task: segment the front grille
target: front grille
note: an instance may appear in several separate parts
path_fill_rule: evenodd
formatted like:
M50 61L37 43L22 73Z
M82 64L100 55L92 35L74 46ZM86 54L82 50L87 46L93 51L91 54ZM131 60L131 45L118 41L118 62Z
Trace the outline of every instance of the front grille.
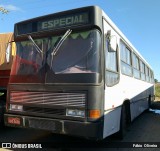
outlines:
M31 113L38 113L43 114L43 113L51 115L55 115L53 114L58 115L65 115L65 109L57 109L47 108L33 107L25 106L24 105L23 110Z
M71 107L85 108L86 100L86 93L84 92L43 92L34 92L16 91L12 91L10 94L10 103L13 104L23 104L23 107L24 111L31 113L42 113L52 115L65 115L65 108L69 108L67 107L73 108Z
M56 129L56 125L54 124L57 124L53 121L47 121L40 119L42 120L33 119L29 119L29 126L32 128L37 128L35 129L39 128L37 129L50 130L55 131ZM58 129L60 126L59 124Z

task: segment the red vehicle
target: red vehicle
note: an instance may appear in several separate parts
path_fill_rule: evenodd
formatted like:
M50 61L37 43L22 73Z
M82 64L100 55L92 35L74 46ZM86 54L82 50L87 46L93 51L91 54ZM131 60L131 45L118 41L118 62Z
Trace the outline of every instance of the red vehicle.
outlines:
M0 65L0 125L3 125L3 116L5 109L6 95L7 91L7 87L9 80L11 68L13 60L13 56L15 55L16 51L15 43L11 41L13 41L13 33L2 33L4 34L0 34Z

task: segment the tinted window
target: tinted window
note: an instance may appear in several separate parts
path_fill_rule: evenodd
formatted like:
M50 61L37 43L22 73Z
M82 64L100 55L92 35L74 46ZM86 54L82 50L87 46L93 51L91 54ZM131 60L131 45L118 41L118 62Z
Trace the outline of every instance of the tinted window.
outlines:
M106 37L106 49L105 51L106 57L105 61L106 59L106 84L109 86L115 85L118 81L119 79L118 69L117 56L117 51L115 52L110 52L108 48L109 44L109 41Z
M139 64L139 59L133 52L133 69L134 67L133 72L134 77L139 79L140 77Z
M121 61L121 70L123 74L131 76L132 74L131 59L131 52L122 41L120 44Z

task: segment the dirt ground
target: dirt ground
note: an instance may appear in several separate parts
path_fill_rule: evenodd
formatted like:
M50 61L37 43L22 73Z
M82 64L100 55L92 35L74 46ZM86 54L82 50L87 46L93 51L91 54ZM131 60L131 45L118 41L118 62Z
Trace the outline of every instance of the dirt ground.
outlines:
M155 97L155 101L160 101L160 97Z

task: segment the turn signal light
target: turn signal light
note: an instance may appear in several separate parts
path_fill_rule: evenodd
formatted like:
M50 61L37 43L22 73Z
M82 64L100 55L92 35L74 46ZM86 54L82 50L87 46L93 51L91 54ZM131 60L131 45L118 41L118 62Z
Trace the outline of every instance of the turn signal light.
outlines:
M89 117L92 118L96 119L100 117L100 110L90 110L89 113Z

